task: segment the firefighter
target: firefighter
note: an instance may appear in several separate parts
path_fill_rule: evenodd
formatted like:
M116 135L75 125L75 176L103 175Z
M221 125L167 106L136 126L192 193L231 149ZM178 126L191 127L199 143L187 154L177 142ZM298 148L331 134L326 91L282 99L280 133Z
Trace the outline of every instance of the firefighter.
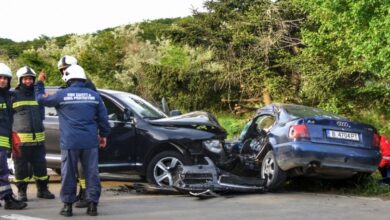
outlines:
M79 187L80 188L79 193L77 197L77 202L75 203L75 207L78 208L85 208L89 205L88 204L85 197L85 176L82 167L80 163L78 163L78 172L77 172ZM61 57L57 64L58 70L59 70L61 74L71 65L75 64L79 64L77 60L74 56L66 55L62 57ZM96 88L92 81L87 78L86 82L87 86L88 87L95 91L96 91Z
M64 205L60 212L61 215L68 216L72 216L72 205L76 200L77 182L76 177L78 160L82 165L86 180L86 199L88 203L87 214L93 216L98 215L97 208L101 191L98 166L98 146L104 148L107 143L107 138L110 128L108 122L107 111L99 94L87 87L85 83L86 77L85 73L82 67L78 65L70 65L63 73L62 79L66 82L68 87L58 91L53 95L48 96L44 90L45 73L40 73L36 89L38 102L46 106L55 107L59 115L60 129L61 167L61 179L62 186L60 196Z
M24 202L14 199L12 190L8 179L9 175L9 170L7 162L7 154L11 147L12 123L13 119L12 116L11 99L11 95L9 91L10 87L10 83L12 76L10 68L6 65L4 63L0 63L0 200L5 200L4 209L23 209L28 205Z
M61 74L71 65L78 64L78 63L77 59L73 56L67 55L64 56L59 59L57 66ZM86 82L87 87L95 91L97 91L95 86L92 81L88 78L87 77Z
M380 149L382 157L378 168L383 178L380 182L381 183L390 185L390 141L385 135L381 135L380 138Z
M20 155L13 154L13 158L15 167L15 180L18 191L18 200L23 201L27 201L27 187L31 177L29 166L31 167L32 173L32 178L35 179L37 187L37 198L54 199L55 197L48 189L49 178L47 174L46 151L44 144L45 140L44 125L43 126L44 114L44 107L39 105L35 99L34 86L36 75L35 71L26 65L17 71L18 84L14 92L12 100L12 105L14 117L13 130L20 138Z

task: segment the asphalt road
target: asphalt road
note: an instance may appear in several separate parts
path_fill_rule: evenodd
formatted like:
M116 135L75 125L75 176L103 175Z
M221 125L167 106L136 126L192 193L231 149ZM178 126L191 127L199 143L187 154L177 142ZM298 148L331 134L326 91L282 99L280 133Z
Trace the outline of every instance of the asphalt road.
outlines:
M377 220L384 219L390 219L390 202L377 198L352 197L324 194L302 193L278 193L226 195L204 200L186 195L169 195L143 194L128 190L122 186L134 184L133 180L125 182L103 181L103 190L97 218L85 215L85 209L74 208L74 217L62 217L58 213L62 205L58 198L60 187L57 176L53 176L50 186L51 191L58 197L54 200L36 199L35 185L30 185L28 194L29 200L27 209L18 211L11 211L0 208L0 219L23 219L27 220L42 219L68 219L72 218L83 219L185 219L241 220L246 219L343 219L373 219Z

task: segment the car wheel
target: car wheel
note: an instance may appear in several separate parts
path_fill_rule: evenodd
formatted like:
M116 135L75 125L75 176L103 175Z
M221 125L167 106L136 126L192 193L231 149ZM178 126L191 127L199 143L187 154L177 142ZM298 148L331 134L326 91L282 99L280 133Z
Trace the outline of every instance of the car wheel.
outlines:
M267 185L268 189L273 190L275 190L279 188L285 183L287 176L286 172L280 169L280 168L277 163L274 155L272 150L270 150L265 156L262 162L261 171L261 177L267 180Z
M160 186L173 186L173 171L180 165L190 164L185 160L183 155L177 152L173 151L166 151L160 153L153 157L148 166L146 176L148 182Z

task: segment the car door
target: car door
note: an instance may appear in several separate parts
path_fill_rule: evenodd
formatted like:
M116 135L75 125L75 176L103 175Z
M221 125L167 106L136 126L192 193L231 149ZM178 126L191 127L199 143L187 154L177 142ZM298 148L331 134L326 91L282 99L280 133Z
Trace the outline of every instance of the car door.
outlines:
M104 103L107 109L109 122L111 128L111 132L107 138L108 143L107 147L99 150L99 167L103 170L126 170L134 168L136 165L135 150L136 136L135 127L133 121L129 120L125 120L125 113L116 100L113 99L107 95L101 94Z
M58 115L56 109L53 107L45 107L45 119L43 123L44 123L45 131L45 141L46 153L47 151L46 157L48 165L48 167L53 168L60 168L61 157L60 148L60 137L59 124ZM46 89L46 92L50 95L54 94L57 90L58 89Z

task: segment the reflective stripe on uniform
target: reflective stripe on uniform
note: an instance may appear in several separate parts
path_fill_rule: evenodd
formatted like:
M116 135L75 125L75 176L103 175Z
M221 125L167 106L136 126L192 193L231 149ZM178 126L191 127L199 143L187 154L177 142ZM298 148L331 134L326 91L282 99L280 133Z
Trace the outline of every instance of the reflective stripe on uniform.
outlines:
M18 183L19 182L29 182L30 181L30 177L27 177L23 179L17 179L15 178L14 182Z
M390 160L390 156L383 156L382 159L386 160Z
M0 147L3 147L10 148L10 141L9 137L4 136L0 136Z
M45 140L45 133L43 132L38 132L40 133L35 133L35 138L34 140L33 133L18 133L18 135L20 139L21 143L37 142L41 142Z
M74 104L76 103L80 104L78 103L88 103L99 104L99 102L97 101L63 101L65 102L60 102L60 105Z
M34 100L32 101L20 101L14 102L12 107L15 108L22 106L37 106L38 104L38 102Z
M6 103L0 103L0 109L6 109L7 107Z
M0 192L3 192L11 189L11 186L10 185L6 185L4 186L0 186Z
M42 180L40 181L48 180L48 176L43 176L41 177L35 176L32 177L36 180Z
M78 179L79 181L80 187L83 189L87 188L86 187L86 180L84 179Z

